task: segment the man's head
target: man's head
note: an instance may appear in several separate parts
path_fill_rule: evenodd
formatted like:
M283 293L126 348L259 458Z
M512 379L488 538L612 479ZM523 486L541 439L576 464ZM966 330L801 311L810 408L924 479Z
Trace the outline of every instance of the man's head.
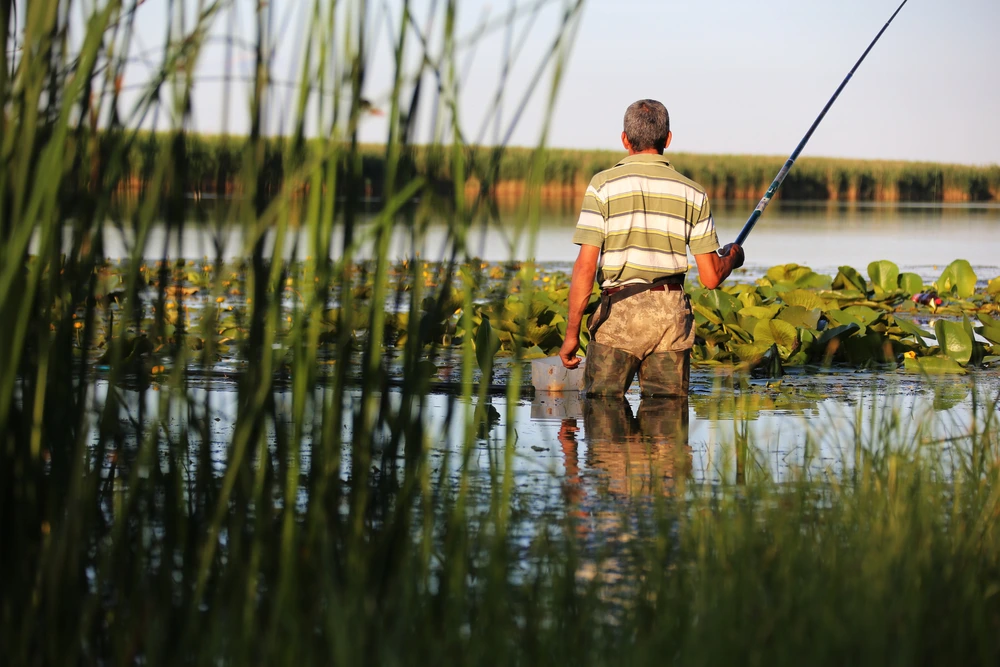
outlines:
M644 99L631 104L626 111L624 118L624 130L622 134L622 140L624 147L631 153L656 153L661 154L669 144L672 137L669 127L669 116L667 110L663 104L657 101L649 99Z

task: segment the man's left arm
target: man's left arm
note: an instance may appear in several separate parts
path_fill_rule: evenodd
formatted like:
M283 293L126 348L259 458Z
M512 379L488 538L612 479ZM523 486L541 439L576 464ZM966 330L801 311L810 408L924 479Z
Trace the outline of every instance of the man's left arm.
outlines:
M583 315L592 293L601 248L592 245L582 244L572 272L570 289L568 299L568 321L565 339L560 351L559 355L565 367L570 369L575 368L579 365L581 359L575 355L579 347L579 336Z

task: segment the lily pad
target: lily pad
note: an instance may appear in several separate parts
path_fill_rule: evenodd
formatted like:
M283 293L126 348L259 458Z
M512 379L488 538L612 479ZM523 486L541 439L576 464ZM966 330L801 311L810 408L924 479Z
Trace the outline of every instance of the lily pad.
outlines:
M919 293L923 291L923 279L917 274L909 272L899 274L897 285L899 289L907 296L911 296Z
M779 311L781 307L780 305L772 305L768 306L755 306L743 308L739 312L740 317L751 317L757 320L769 320L775 317Z
M897 316L893 316L893 323L905 332L905 334L912 336L919 342L923 342L923 338L934 338L933 334L921 328L912 322L903 318Z
M831 309L826 312L827 319L836 326L855 325L858 329L863 331L865 329L865 325L861 320L846 312L838 309Z
M964 327L961 323L944 320L938 320L935 324L935 333L942 353L959 364L966 365L972 356L972 341L966 332Z
M759 361L768 350L770 346L765 346L753 344L735 344L731 346L732 351L740 361L755 364Z
M798 338L796 329L793 325L778 319L759 321L754 330L754 344L767 346L776 345L782 357L788 357L797 346Z
M963 259L954 261L946 268L937 282L938 292L946 294L951 293L960 298L966 299L975 293L976 275L968 261Z
M837 275L832 282L832 289L856 289L863 294L867 294L867 285L864 279L856 270L849 266L839 266Z
M868 274L874 286L884 292L890 292L894 291L898 288L899 268L895 263L887 260L879 260L870 263L868 266Z
M722 290L705 290L696 296L695 305L699 304L717 312L726 320L735 321L735 313L743 307L738 299Z
M715 325L722 325L723 321L722 315L718 312L710 307L704 305L696 302L691 304L695 315Z
M781 299L789 306L798 306L808 310L817 309L822 310L827 307L827 303L814 292L801 289L795 289L782 294Z
M843 309L843 312L866 326L873 324L881 314L873 309L866 306L851 306Z
M819 309L807 309L801 306L788 306L780 312L777 318L794 326L809 329L813 329L817 328L821 313Z
M1000 344L1000 323L980 313L979 318L983 325L983 326L976 329L976 332L994 344Z
M965 369L951 358L939 356L930 356L932 357L912 358L906 358L904 361L904 369L908 372L929 375L956 374L965 374Z

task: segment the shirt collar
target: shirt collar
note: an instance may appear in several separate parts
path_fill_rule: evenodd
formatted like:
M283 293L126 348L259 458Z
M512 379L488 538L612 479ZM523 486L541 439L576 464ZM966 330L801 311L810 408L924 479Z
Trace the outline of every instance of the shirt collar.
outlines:
M669 167L671 166L668 160L664 155L658 154L639 153L637 154L627 156L620 161L616 166L619 166L632 163L658 163Z

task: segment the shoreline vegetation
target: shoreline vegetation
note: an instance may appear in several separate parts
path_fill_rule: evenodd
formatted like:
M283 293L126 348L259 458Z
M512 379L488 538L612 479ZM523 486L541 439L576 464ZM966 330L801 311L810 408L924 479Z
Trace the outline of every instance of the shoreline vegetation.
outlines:
M875 202L1000 202L1000 165L976 166L923 162L816 157L799 158L778 193L777 199L800 201ZM544 149L541 178L535 179L537 149L520 147L501 148L466 145L463 157L465 199L470 199L481 193L503 201L518 200L528 195L529 183L539 182L542 200L580 201L592 175L615 164L624 154L611 150ZM145 133L131 144L115 187L120 192L141 193L158 160L168 154L183 161L176 173L183 177L182 190L196 197L207 195L237 195L245 191L240 178L246 137L183 134L183 150L177 151L176 135L168 133ZM762 195L786 158L778 156L667 153L674 168L704 186L713 200L755 200ZM454 187L453 152L444 146L407 145L396 173L402 178L423 177L442 194L450 194ZM261 139L264 155L261 174L266 188L274 192L280 190L287 173L304 165L311 155L318 155L325 144L313 139L301 143L278 137ZM385 193L386 151L383 145L365 144L358 147L361 161L360 181L365 196L379 198ZM90 174L105 173L97 159L90 158ZM109 143L104 135L98 143Z

